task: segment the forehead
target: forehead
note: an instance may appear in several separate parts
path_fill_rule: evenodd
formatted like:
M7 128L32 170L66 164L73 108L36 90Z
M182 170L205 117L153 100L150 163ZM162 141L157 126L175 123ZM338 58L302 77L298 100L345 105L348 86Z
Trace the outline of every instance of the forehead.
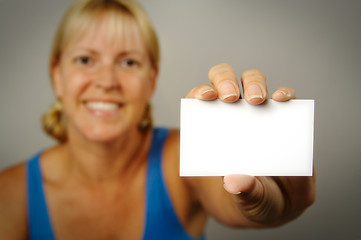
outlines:
M83 45L86 47L92 46L96 47L119 48L126 50L131 50L146 51L143 37L137 24L133 18L127 13L120 14L119 12L111 11L103 12L93 15L84 16L82 20L79 20L78 26L74 26L69 37L68 46Z

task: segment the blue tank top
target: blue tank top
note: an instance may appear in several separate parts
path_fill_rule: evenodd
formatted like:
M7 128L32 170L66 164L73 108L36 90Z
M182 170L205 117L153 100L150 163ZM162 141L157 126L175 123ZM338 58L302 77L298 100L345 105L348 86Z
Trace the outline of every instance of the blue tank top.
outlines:
M165 141L168 135L168 130L163 128L154 128L147 169L146 190L146 201L145 226L143 234L143 240L205 240L204 236L197 238L192 237L186 232L177 216L171 201L164 179L162 167L162 152ZM40 165L41 152L29 160L26 165L28 222L29 226L29 235L31 240L55 240L55 238L48 212L44 190Z

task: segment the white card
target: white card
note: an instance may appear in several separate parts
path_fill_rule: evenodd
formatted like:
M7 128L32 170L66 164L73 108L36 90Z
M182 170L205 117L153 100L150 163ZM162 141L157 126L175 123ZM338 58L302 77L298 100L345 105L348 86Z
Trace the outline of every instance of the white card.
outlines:
M243 100L233 103L224 103L219 100L213 101L203 101L195 99L181 99L181 115L180 164L180 176L224 176L230 174L244 174L256 176L312 176L313 164L314 106L314 100L292 100L285 102L278 102L270 100L261 105L252 105Z

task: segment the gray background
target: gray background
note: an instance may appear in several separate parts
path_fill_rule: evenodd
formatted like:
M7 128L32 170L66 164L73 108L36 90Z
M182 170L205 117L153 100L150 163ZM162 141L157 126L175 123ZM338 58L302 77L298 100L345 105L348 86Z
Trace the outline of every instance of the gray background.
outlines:
M361 86L361 0L274 1L260 0L239 1L191 0L176 1L162 0L141 0L142 4L149 14L158 32L162 48L161 71L157 93L153 100L155 120L158 125L177 127L179 123L179 100L193 87L207 81L207 72L212 65L222 62L227 62L233 65L239 75L247 68L260 68L268 77L269 90L273 91L279 86L284 85L294 87L299 98L315 99L315 141L314 158L318 175L316 203L298 219L282 227L268 230L235 230L219 225L211 220L207 229L208 239L361 239L361 189L360 185L361 155L360 139L361 133L361 108L359 102ZM35 153L54 144L41 130L40 117L54 99L47 71L49 50L56 25L70 1L40 0L0 0L0 152L1 156L0 169L24 160Z

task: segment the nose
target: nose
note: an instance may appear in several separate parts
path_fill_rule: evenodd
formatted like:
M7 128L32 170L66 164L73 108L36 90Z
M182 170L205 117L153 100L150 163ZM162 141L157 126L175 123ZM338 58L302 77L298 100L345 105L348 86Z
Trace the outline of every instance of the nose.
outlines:
M101 88L105 90L112 90L118 88L119 88L119 83L118 83L116 74L114 66L110 65L105 65L98 69L98 74L96 74L95 81L95 86L99 88Z

